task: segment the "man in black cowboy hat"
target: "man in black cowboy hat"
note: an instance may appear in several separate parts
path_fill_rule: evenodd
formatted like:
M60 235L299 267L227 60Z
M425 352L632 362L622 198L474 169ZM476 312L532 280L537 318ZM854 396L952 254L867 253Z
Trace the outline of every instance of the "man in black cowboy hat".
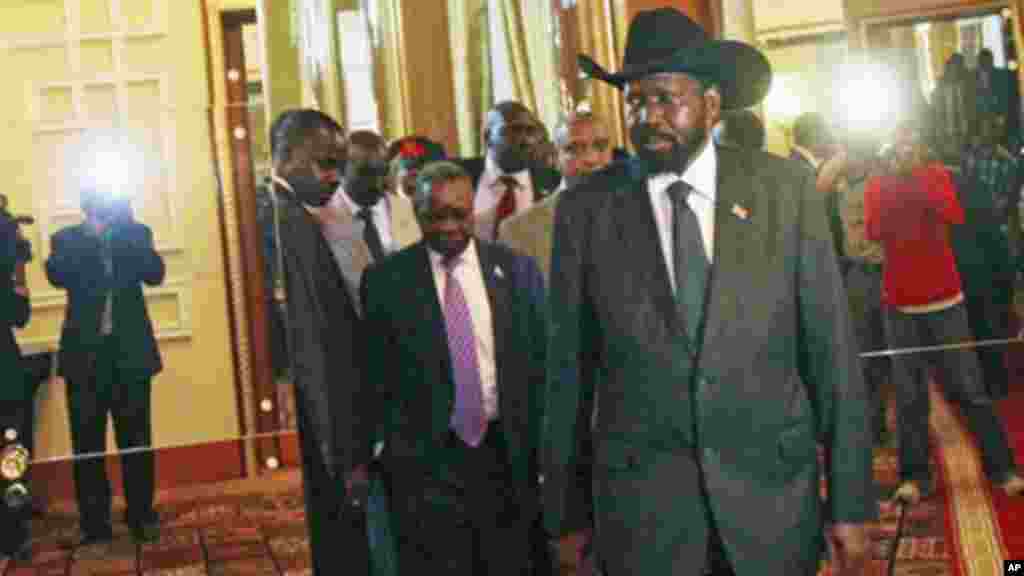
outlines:
M593 435L596 564L609 576L636 574L814 575L824 543L823 516L834 521L829 534L836 574L860 573L866 552L865 522L877 516L871 480L871 441L866 393L821 195L815 192L813 174L788 161L761 152L715 147L709 136L721 110L748 108L764 98L772 75L765 57L748 45L713 40L687 16L671 8L638 13L629 29L622 71L613 74L581 56L583 70L624 90L627 122L637 158L613 165L563 194L556 212L550 287L551 323L545 435L545 523L551 538L560 536L579 399L593 393L598 407ZM829 500L822 511L816 443L820 441L833 456L827 473Z

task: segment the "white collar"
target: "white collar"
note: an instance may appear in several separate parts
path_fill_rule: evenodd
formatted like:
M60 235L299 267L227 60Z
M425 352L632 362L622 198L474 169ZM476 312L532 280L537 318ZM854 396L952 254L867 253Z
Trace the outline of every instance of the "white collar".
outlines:
M323 217L324 206L318 207L307 204L296 197L302 207L311 215L319 220ZM277 184L289 191L293 195L297 194L294 189L284 178L282 178L272 171L271 176L271 181Z
M271 175L271 180L284 188L290 192L294 194L295 192L292 186L283 178L272 172Z
M471 238L466 248L459 257L461 260L460 265L466 265L475 266L479 268L479 257L475 246L476 240ZM439 268L443 267L443 261L445 257L441 254L428 247L427 248L431 263L435 268Z
M348 210L351 215L355 216L363 207L356 203L348 194L340 183L331 202L337 209L344 208ZM384 194L370 209L373 214L380 214L383 210L385 214L388 206L387 194Z
M713 203L717 193L717 148L710 138L694 160L687 168L681 177L676 174L658 174L649 179L651 183L665 189L671 183L680 179L690 185L697 195L705 198Z

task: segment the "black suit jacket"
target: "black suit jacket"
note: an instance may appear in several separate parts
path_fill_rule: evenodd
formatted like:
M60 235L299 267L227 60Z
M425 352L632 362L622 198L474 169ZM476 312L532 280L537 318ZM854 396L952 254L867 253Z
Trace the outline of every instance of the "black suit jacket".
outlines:
M832 518L854 523L874 517L867 397L822 202L811 174L788 161L762 152L719 148L713 261L702 337L686 333L685 322L678 316L648 192L646 170L639 160L616 164L562 195L556 212L549 303L551 315L545 439L547 529L557 535L561 530L565 486L576 430L574 422L581 397L594 392L598 408L594 433L595 484L605 488L594 495L598 554L628 553L601 539L601 526L626 523L625 530L652 530L650 542L680 542L704 529L704 514L673 517L657 527L635 510L657 510L663 503L702 495L643 488L667 485L650 478L650 470L662 464L667 453L695 453L700 460L710 508L734 566L757 565L761 574L780 576L796 563L807 567L821 543L816 440L821 440L837 455L829 472ZM664 555L632 569L637 574L668 573Z
M377 438L387 442L388 453L398 473L417 473L432 477L447 477L450 453L445 449L455 391L444 321L426 245L422 241L400 251L364 272L361 289L365 309L367 377L379 400ZM545 378L545 297L542 277L534 260L501 246L477 241L476 245L492 313L500 417L507 441L512 474L523 491L536 488L537 450L541 421L541 395ZM524 507L536 501L536 497L524 499Z
M359 336L361 323L336 261L324 237L319 223L289 191L276 186L280 205L280 242L286 291L287 343L295 385L304 403L299 409L305 420L302 425L303 445L317 448L328 473L339 480L345 478L352 468L370 461L368 397L364 394L362 369L363 359ZM340 484L333 489L341 490Z
M27 386L23 374L20 350L12 329L24 327L28 322L30 315L30 304L27 298L15 292L13 276L17 261L16 254L17 227L10 222L0 219L0 375L3 375L4 383L0 385L0 402L14 402L24 400L27 394Z
M68 302L61 335L58 367L61 374L71 379L89 373L89 353L101 340L100 332L107 291L112 293L113 336L119 339L120 353L116 361L121 374L130 378L148 378L162 371L162 362L142 291L142 284L154 286L164 282L165 264L153 245L152 233L148 226L132 220L112 224L111 248L113 263L113 277L108 280L105 275L100 240L86 231L84 224L64 228L51 236L51 253L46 263L47 277L52 285L68 290Z

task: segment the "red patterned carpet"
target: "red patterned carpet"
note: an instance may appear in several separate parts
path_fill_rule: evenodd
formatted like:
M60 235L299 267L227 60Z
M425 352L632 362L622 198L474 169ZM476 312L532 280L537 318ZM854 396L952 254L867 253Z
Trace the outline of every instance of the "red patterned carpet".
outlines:
M123 525L117 525L115 543L70 550L60 544L76 536L77 524L73 510L54 510L47 517L34 520L33 529L33 560L25 566L4 560L4 575L94 575L98 576L138 574L167 576L218 575L296 575L309 573L300 481L296 471L285 471L269 479L210 486L160 494L158 508L164 522L160 542L136 546ZM940 499L919 506L908 514L905 538L900 548L897 574L941 576L952 574L943 526L945 510ZM872 527L873 553L877 565L884 565L895 529L898 512L883 502L881 522ZM876 485L880 495L889 494L896 482L895 454L889 450L879 452L875 460ZM563 556L565 576L573 574L571 546L567 540Z
M160 493L157 506L163 521L161 539L154 544L135 545L123 524L115 525L115 541L111 544L71 549L65 544L77 535L77 519L72 506L62 505L33 521L32 560L23 564L0 559L0 575L162 575L171 576L214 575L290 575L309 574L300 477L297 470L287 470L267 478L196 487ZM939 488L936 497L909 510L903 538L897 551L896 575L905 576L989 576L1001 573L1003 558L1024 558L1024 504L993 492L981 473L977 451L951 407L933 390L932 430L935 441L933 464ZM870 527L872 546L872 574L884 574L896 529L899 511L885 500L898 481L895 449L877 449L874 464L876 489L880 510L880 521ZM1001 408L1019 454L1024 454L1024 388L1002 403ZM568 539L563 545L563 575L573 575L571 543Z
M111 544L69 549L65 543L76 536L77 520L72 510L56 510L33 522L33 560L26 565L4 560L4 575L94 575L98 576L140 574L158 576L297 575L310 573L299 474L294 470L281 473L270 479L238 482L160 494L158 507L163 523L160 541L152 544L136 545L123 524L115 524L115 541Z

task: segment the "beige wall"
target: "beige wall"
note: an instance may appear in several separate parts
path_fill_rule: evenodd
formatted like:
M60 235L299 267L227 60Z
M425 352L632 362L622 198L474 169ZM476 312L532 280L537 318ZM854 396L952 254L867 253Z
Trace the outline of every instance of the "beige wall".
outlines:
M783 1L761 0L753 0L756 31L762 36L769 33L834 29L842 28L844 20L843 0L787 0Z
M166 367L153 383L154 443L161 446L207 441L233 436L239 431L235 396L222 249L217 210L217 189L208 128L208 96L202 20L198 1L144 0L99 3L82 0L41 0L0 3L0 38L6 39L0 62L10 83L0 94L0 110L6 130L0 162L14 210L33 213L38 222L30 231L37 257L28 270L32 293L33 321L18 337L27 346L56 346L66 297L47 283L41 266L49 252L48 235L78 220L78 189L84 172L73 169L83 135L118 125L131 139L130 151L115 161L107 177L136 173L143 184L133 203L138 217L153 228L157 247L167 262L167 280L163 286L145 291ZM37 457L67 455L70 443L64 401L64 382L55 379L40 392Z

